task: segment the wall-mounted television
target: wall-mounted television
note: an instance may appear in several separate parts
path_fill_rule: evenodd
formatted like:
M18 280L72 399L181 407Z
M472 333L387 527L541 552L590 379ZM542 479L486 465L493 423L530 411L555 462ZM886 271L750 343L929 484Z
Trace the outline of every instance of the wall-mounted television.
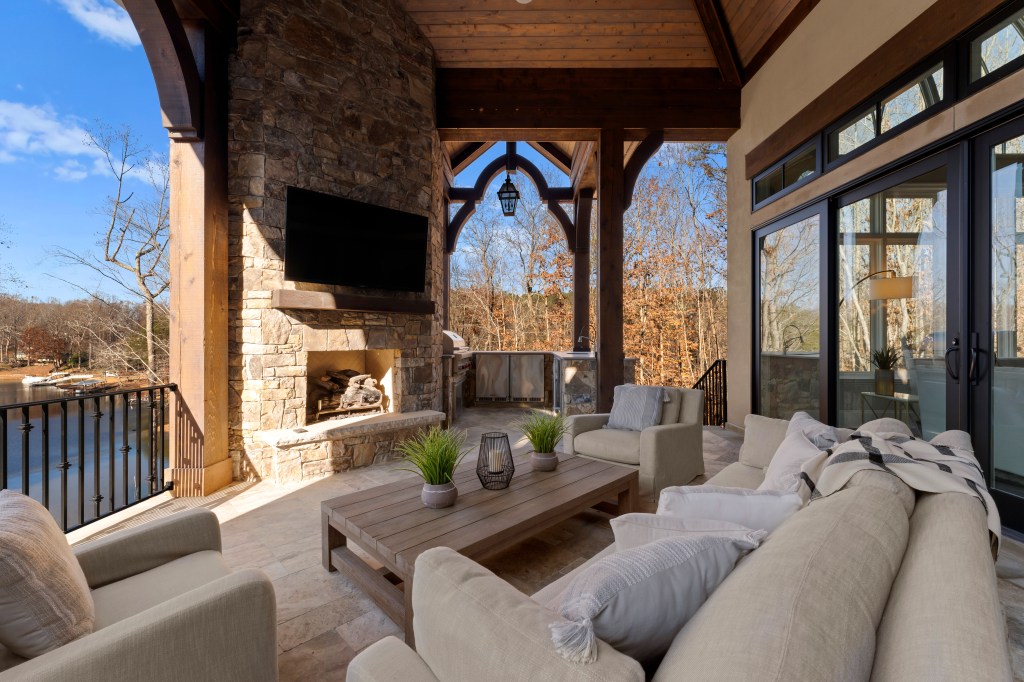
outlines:
M350 287L397 291L424 292L428 243L428 219L423 216L289 186L287 193L285 240L285 278L292 281L340 285Z

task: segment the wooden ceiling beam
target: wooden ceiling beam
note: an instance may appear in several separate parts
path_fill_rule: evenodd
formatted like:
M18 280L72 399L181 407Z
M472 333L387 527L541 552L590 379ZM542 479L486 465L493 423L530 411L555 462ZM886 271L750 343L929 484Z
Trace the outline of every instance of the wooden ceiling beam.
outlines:
M448 69L437 70L437 128L442 129L591 129L735 129L739 127L740 88L724 83L716 69L563 69ZM580 138L562 136L548 140L571 140ZM526 139L542 139L531 133Z
M493 146L493 142L470 142L453 155L450 160L453 173L457 175L480 156Z
M596 172L594 168L594 157L596 153L596 142L586 141L574 145L570 174L570 185L576 190L587 187L596 189Z
M730 85L739 86L742 82L742 66L737 55L736 49L721 7L716 0L693 0L703 26L723 80Z

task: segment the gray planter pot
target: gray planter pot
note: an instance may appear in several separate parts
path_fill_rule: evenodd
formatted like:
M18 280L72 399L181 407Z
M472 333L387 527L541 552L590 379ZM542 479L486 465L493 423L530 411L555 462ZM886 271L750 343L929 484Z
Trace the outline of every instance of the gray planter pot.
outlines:
M421 499L424 505L429 508L445 508L454 505L458 495L458 491L456 485L452 482L439 485L424 484L421 493Z
M558 455L555 453L539 453L535 452L531 454L531 464L534 471L552 471L556 469L558 464Z

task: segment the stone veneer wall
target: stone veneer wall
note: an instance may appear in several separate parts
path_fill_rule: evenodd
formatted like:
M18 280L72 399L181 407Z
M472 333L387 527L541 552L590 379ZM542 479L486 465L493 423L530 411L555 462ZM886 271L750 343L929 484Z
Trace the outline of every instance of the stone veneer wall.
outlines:
M272 290L295 287L328 291L342 289L284 282L283 257L286 188L291 185L429 216L431 233L426 296L440 303L443 291L441 151L434 124L433 49L396 0L242 0L238 48L230 64L229 142L229 381L230 449L237 480L274 475L273 451L255 436L260 431L301 426L305 422L306 353L317 350L397 349L400 395L392 398L395 412L441 408L441 307L434 316L343 311L281 311L270 308ZM345 469L358 464L350 453L295 462L303 477Z

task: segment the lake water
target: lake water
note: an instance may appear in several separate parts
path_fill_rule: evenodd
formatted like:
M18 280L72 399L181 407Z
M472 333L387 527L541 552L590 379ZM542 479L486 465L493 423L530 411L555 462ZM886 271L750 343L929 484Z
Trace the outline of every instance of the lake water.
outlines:
M143 499L149 495L152 410L146 401L141 408L131 401L135 394L115 397L111 406L111 397L73 397L68 400L66 416L67 430L62 429L63 415L60 403L46 406L33 406L29 410L27 478L30 496L46 504L57 520L69 529L97 518L94 497L101 495L99 516L111 511L111 490L115 507L120 508L138 500L140 483ZM0 414L6 414L6 447L0 457L0 476L6 470L6 488L22 491L24 478L24 449L23 410L4 407L13 404L70 397L67 393L53 387L34 387L16 381L0 381ZM66 481L62 482L62 447L67 449ZM44 434L47 430L48 457L44 468ZM61 502L66 486L67 503L66 520ZM155 468L157 475L162 467L158 462ZM96 485L96 472L101 480Z

